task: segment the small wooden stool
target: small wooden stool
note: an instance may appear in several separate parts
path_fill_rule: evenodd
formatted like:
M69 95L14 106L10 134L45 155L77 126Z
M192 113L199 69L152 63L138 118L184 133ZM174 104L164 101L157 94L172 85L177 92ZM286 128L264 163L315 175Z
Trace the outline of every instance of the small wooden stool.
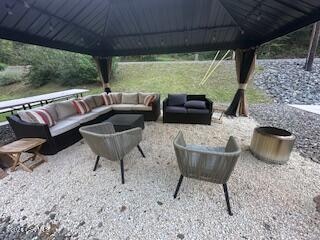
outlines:
M11 171L15 171L17 166L19 165L25 170L29 172L32 172L33 168L38 165L42 163L47 161L46 157L39 153L40 150L43 143L47 142L46 141L45 139L37 138L23 138L21 139L13 142L6 145L0 147L0 153L6 154L13 159L14 162ZM34 155L24 160L20 160L21 154L24 152L32 153ZM32 161L36 160L37 156L39 159L39 161L32 163L34 164L27 165L24 163L30 160Z

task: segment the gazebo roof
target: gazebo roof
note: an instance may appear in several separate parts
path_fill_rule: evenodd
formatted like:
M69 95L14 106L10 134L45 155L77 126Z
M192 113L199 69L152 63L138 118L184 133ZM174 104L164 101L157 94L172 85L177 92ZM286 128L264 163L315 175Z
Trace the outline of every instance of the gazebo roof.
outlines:
M39 45L93 55L104 56L185 52L243 48L253 47L298 29L314 22L320 20L320 0L194 0L56 0L52 1L44 0L0 0L0 38Z

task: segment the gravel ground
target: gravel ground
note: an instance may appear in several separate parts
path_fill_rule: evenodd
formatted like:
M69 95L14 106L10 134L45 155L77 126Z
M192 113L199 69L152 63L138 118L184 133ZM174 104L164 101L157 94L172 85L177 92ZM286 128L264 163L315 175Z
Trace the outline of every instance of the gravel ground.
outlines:
M266 104L262 105L254 105L250 106L250 112L251 116L255 118L261 125L265 125L277 127L285 129L293 133L296 137L295 147L303 156L309 158L315 162L320 163L320 115L301 110L284 104Z
M11 142L15 140L15 136L12 129L11 128L9 124L4 124L6 125L0 125L0 146L4 145Z
M28 227L35 225L37 230L41 224L46 224L52 213L54 221L52 236L66 228L71 239L210 239L246 239L320 239L320 213L316 211L316 205L313 199L320 191L319 181L320 175L319 165L311 161L305 160L296 152L292 153L290 161L285 165L270 165L256 159L247 151L253 129L257 124L252 118L225 118L223 124L214 124L212 126L196 125L164 124L160 122L146 123L146 127L141 145L147 157L143 159L136 148L125 158L125 185L120 184L120 167L118 163L105 160L97 170L93 173L94 157L88 147L82 141L48 158L49 162L41 165L31 174L21 170L14 172L0 182L0 203L1 209L0 218L11 217L10 223ZM178 130L182 130L187 142L214 145L225 144L230 134L236 136L244 150L232 176L228 183L234 216L230 217L227 213L222 186L186 178L182 185L177 200L172 197L180 174L178 168L172 144Z
M303 69L305 59L273 59L271 60L258 60L258 65L263 67L263 71L261 73L254 75L254 81L255 85L262 89L273 98L276 103L308 104L320 104L320 59L315 59L313 66L313 71L309 72Z

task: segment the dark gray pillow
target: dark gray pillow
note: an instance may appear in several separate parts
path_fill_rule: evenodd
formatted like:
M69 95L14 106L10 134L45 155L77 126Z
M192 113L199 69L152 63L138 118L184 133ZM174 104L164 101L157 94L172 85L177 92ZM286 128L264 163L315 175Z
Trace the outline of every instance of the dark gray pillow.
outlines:
M195 100L191 100L189 101L188 101L183 105L187 108L202 109L206 109L206 103L205 101Z
M187 99L187 95L185 94L168 94L168 106L184 106L185 102L186 104Z

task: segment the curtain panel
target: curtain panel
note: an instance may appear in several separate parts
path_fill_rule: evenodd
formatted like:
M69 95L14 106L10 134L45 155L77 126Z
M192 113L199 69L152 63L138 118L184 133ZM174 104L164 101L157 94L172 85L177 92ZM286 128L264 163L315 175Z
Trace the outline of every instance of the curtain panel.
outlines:
M255 68L256 53L256 49L237 49L235 52L236 74L237 75L238 89L230 105L224 114L234 116L240 115L238 116L248 116L249 114L247 101L246 97L245 92L247 85L251 78Z
M104 90L108 93L111 92L110 83L111 74L112 64L112 57L109 57L103 58L95 56L96 57L93 57L96 63L97 68L99 76L102 82Z

